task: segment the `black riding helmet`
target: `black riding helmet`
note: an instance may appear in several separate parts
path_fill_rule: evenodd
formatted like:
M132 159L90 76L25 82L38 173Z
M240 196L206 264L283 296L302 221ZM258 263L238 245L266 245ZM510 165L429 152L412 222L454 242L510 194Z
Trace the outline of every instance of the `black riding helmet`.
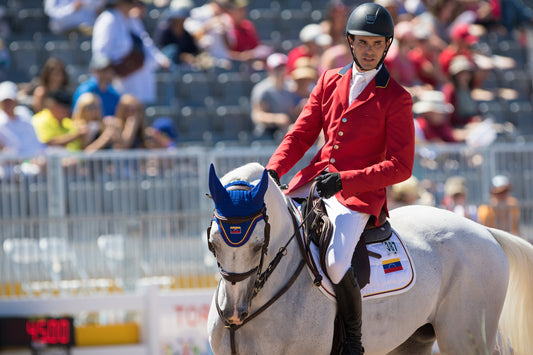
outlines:
M387 42L387 47L384 52L382 58L376 68L380 66L383 62L394 36L394 23L391 15L383 6L373 3L364 3L353 10L347 22L346 31L347 38L354 35L368 36L385 37ZM355 56L350 45L350 49L353 58L357 65L362 68Z

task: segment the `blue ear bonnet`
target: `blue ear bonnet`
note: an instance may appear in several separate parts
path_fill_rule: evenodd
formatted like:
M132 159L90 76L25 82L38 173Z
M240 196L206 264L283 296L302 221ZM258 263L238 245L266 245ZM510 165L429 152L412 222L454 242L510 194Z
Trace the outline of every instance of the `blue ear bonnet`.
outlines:
M220 216L229 217L242 217L249 216L259 211L264 205L264 195L268 186L268 175L265 169L263 173L260 182L255 186L245 181L234 181L223 187L216 174L213 164L210 165L209 184L210 192L214 202L216 211ZM226 190L232 186L247 186L251 190Z

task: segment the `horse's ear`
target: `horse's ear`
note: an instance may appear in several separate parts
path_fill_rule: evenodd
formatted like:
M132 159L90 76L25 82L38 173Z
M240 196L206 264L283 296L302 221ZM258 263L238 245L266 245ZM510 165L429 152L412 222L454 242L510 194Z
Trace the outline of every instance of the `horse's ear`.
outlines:
M268 173L266 169L263 172L262 176L259 183L251 190L251 196L254 202L259 203L257 202L261 202L264 200L264 196L268 187Z
M229 199L229 194L220 181L216 174L215 169L213 164L211 164L209 174L209 189L215 205L223 203Z

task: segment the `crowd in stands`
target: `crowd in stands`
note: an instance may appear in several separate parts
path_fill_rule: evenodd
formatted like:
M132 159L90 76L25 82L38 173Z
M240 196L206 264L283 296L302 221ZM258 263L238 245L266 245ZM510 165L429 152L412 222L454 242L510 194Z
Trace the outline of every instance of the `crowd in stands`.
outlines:
M194 112L223 112L206 92L212 90L220 73L246 80L246 85L224 86L219 96L228 96L245 87L236 105L244 118L250 140L257 139L275 143L280 140L297 117L318 78L325 70L344 66L352 62L345 35L346 20L352 9L363 1L353 0L262 1L234 0L152 0L70 0L22 1L8 0L7 6L0 7L0 89L0 145L4 151L32 155L51 147L77 151L94 151L104 149L165 148L175 149L186 135L181 129L180 112L190 104L187 97L213 109L186 111ZM498 138L514 134L533 134L533 121L528 125L505 113L499 117L495 111L481 109L481 103L501 103L502 107L514 101L531 102L531 73L527 70L528 33L533 20L533 11L520 0L375 0L392 14L395 24L395 39L384 62L392 76L412 94L417 144L465 142L474 145L488 145ZM15 58L24 41L16 41L23 33L32 33L31 41L47 38L76 42L86 59L81 70L66 57L51 50L28 80L21 80L14 68L19 64ZM173 97L166 101L172 116L158 115L146 118L147 109L161 100L158 77L167 78L167 85L182 85L174 93L183 93L183 97ZM48 27L37 34L25 28L17 16L24 10L41 11L40 17L32 20L46 19ZM528 81L524 87L513 89L514 82L504 82L505 73L514 71L516 80ZM188 72L193 74L190 86L184 81ZM215 115L207 120L219 120L231 115ZM184 130L206 129L199 123ZM201 87L199 77L209 79ZM225 123L213 121L207 128ZM502 42L511 50L501 50ZM196 74L211 73L202 77Z

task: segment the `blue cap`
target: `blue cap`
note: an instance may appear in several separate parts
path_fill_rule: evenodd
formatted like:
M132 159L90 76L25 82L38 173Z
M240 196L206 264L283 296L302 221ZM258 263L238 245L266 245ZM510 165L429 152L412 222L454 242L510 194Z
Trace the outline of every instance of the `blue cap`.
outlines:
M153 122L152 127L152 128L164 133L170 138L174 140L177 139L177 132L174 123L172 119L168 117L159 117Z

